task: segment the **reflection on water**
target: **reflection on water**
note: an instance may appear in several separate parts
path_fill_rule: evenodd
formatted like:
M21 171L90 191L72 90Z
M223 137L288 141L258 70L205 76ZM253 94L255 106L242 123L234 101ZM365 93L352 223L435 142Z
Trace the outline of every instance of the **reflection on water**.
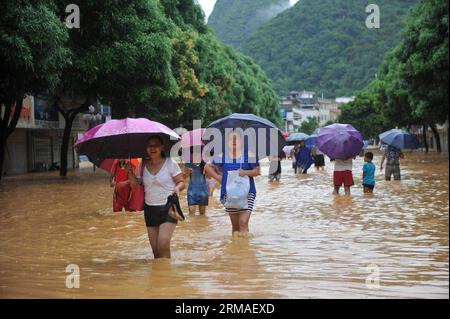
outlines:
M353 168L356 186L352 188L352 197L332 197L331 175L333 166L328 163L327 172L316 172L313 168L307 176L294 176L289 161L283 162L282 182L269 184L267 180L268 166L263 166L263 176L257 179L258 194L250 226L253 238L232 238L230 223L218 200L218 189L206 216L190 216L177 227L172 244L172 260L153 260L141 212L113 214L111 207L112 197L105 172L78 172L63 180L51 173L5 178L0 185L0 297L125 298L294 298L311 297L330 298L405 297L448 298L449 278L448 212L448 157L444 155L410 153L403 165L402 182L385 182L379 169L374 195L363 194L360 186L362 159L358 158ZM80 289L66 289L66 267L69 263L80 266ZM378 267L380 284L378 288L366 284L369 264ZM187 212L186 201L182 205ZM380 157L375 159L378 166Z

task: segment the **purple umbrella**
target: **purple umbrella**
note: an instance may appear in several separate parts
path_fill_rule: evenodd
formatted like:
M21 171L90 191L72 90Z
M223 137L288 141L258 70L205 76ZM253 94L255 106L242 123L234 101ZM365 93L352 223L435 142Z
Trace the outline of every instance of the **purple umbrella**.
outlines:
M345 160L357 156L360 152L364 144L362 134L349 124L332 124L321 129L316 142L318 149L331 158Z
M115 158L141 158L147 156L146 147L149 136L157 135L161 137L164 143L167 156L170 152L171 146L181 138L176 133L166 126L160 123L143 118L133 119L135 118L126 118L121 120L111 120L103 124L97 126L88 131L76 142L75 146L78 152L92 158L114 159Z

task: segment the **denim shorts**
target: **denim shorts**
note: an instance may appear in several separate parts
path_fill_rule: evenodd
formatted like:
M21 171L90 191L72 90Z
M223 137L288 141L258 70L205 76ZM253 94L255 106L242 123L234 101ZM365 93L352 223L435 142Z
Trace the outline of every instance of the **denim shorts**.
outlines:
M188 189L187 193L187 197L188 205L191 206L199 205L202 206L208 206L209 196L208 186L205 184L206 185L190 186Z

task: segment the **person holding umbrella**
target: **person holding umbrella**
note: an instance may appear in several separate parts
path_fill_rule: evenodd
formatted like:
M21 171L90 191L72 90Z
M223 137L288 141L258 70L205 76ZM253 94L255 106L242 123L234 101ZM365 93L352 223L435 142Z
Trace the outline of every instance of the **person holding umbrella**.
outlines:
M390 181L393 174L394 180L401 181L400 163L400 159L404 159L404 155L401 150L389 144L385 149L384 153L381 160L380 166L380 170L383 170L383 165L386 160L385 175L385 180Z
M172 211L171 205L167 205L171 196L178 198L180 193L185 187L183 174L178 164L173 160L165 156L163 139L157 135L148 138L147 148L148 159L143 159L139 168L139 172L142 172L142 176L136 177L133 171L129 167L132 177L133 184L141 183L144 187L145 193L145 202L144 215L151 247L155 258L171 258L170 242L178 220L182 220L182 216L179 216ZM180 214L179 202L177 205L178 214Z
M221 190L220 199L230 217L233 235L247 236L249 232L249 222L253 209L256 193L254 178L262 173L258 160L266 157L279 155L286 143L285 138L280 131L272 122L252 114L243 114L235 113L212 123L206 128L220 131L220 142L224 149L221 155L217 153L214 159L206 164L205 169L208 175L221 183ZM210 136L207 131L206 136ZM247 144L245 137L247 135Z
M400 165L400 159L404 159L404 155L401 149L416 149L420 147L420 144L416 136L408 132L406 132L400 129L393 129L383 133L379 135L381 142L387 144L387 146L384 151L384 154L381 161L380 168L383 171L383 164L386 159L385 178L386 181L390 181L393 174L394 176L394 180L401 180Z
M138 210L144 210L145 222L151 247L155 258L170 258L170 242L178 220L183 220L183 216L178 199L179 194L184 188L184 181L182 172L178 164L166 156L174 142L180 139L179 135L163 124L143 118L127 118L119 120L111 120L95 127L88 131L77 141L75 146L78 152L92 158L114 159L127 158L143 158L138 171L138 178L134 172L132 165L124 165L131 177L131 188L137 190L137 184L142 184L145 191L133 193L143 195L132 199L139 201Z
M344 185L345 193L346 195L350 195L350 187L354 185L354 182L352 172L352 162L360 152L364 145L363 141L362 134L349 124L332 124L321 129L317 138L317 146L321 151L332 159L334 159L335 164L333 178L334 190L332 194L339 195L340 186Z
M300 132L296 133L291 133L287 139L286 137L286 141L288 145L294 145L293 150L291 151L293 161L292 166L296 175L298 172L302 173L306 173L307 169L311 166L310 161L307 156L311 156L311 154L307 155L307 149L305 149L305 140L309 138L309 135ZM310 149L309 152L310 154ZM306 167L306 172L305 170Z
M308 169L309 169L314 162L312 155L311 149L305 145L305 141L303 140L299 142L295 157L296 159L296 172L303 174L307 174Z
M227 137L227 145L222 158L215 158L213 161L206 164L205 169L208 175L213 178L221 184L221 201L225 206L225 210L229 215L232 226L232 232L233 236L246 236L249 231L249 224L250 216L253 210L254 203L256 196L256 190L254 181L254 177L261 175L261 171L259 163L253 160L249 160L249 151L244 149L244 145L243 136L238 132L231 132ZM250 187L247 196L247 208L226 207L227 187L227 178L231 171L238 171L238 176L243 177L248 176Z

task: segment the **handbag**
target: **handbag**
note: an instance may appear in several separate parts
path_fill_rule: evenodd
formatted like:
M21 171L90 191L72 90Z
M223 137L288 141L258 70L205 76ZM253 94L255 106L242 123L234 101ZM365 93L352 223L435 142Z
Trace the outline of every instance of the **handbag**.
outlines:
M226 190L226 198L224 204L225 208L231 208L235 209L240 210L248 209L248 196L250 189L250 181L248 176L239 177L239 170L233 171L228 171L227 177ZM242 167L242 161L241 163L241 169Z
M132 211L140 211L144 210L145 202L145 197L144 186L140 184L138 184L131 188L131 195L128 204L128 208ZM142 181L143 175L143 171L145 167L145 165L144 160L141 162L140 177Z

